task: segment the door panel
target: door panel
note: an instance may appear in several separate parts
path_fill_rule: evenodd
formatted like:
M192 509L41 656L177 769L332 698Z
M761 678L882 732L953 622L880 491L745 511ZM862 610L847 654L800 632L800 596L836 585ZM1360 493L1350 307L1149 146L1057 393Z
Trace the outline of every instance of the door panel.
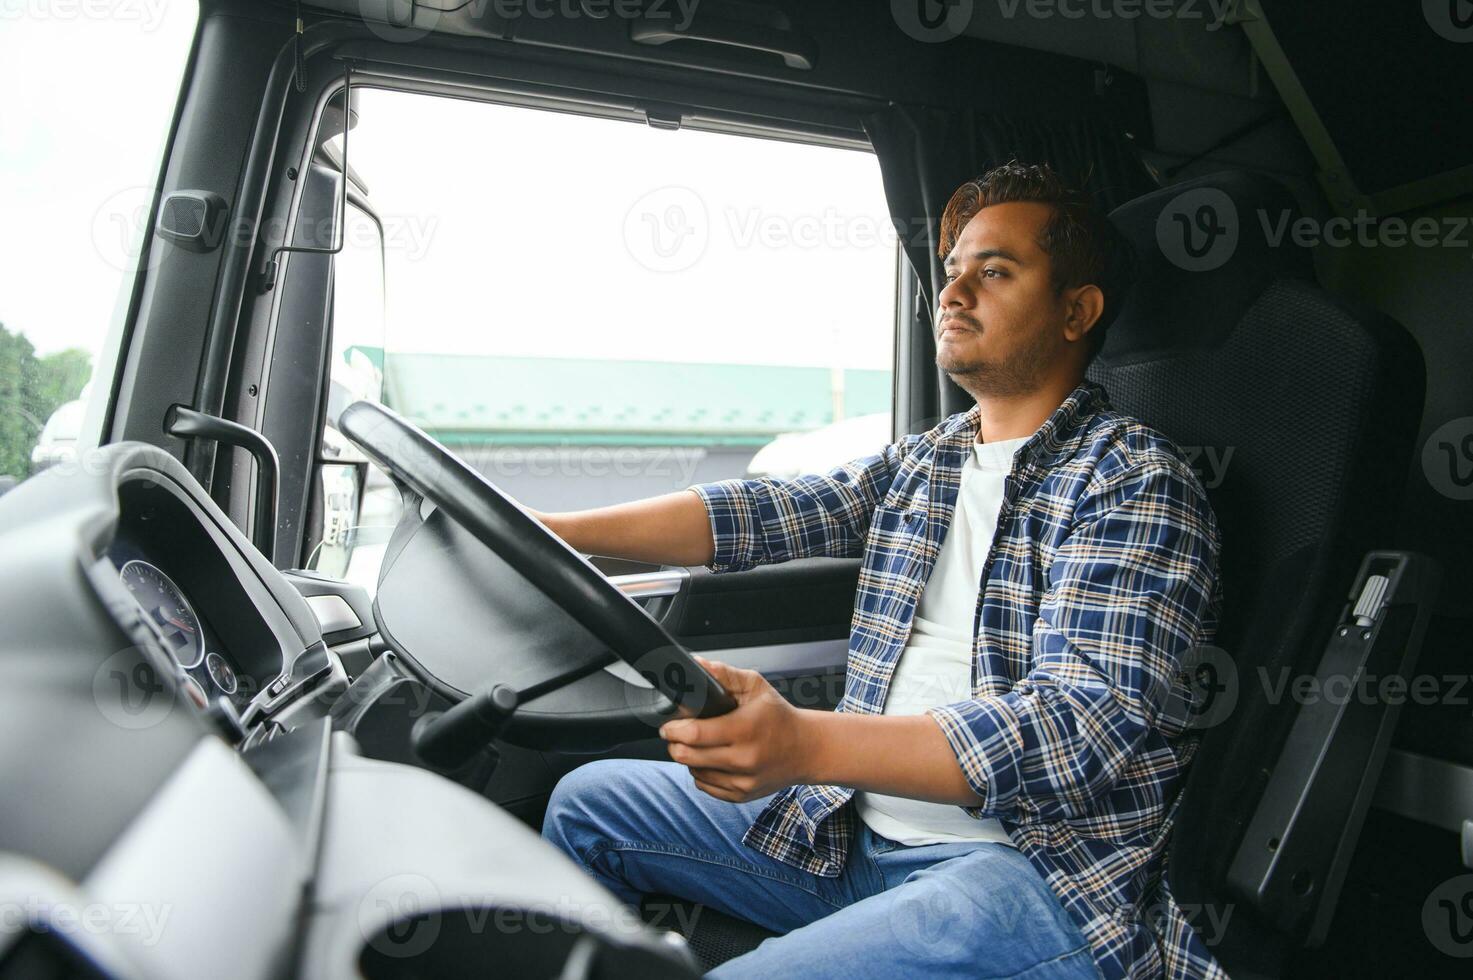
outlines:
M683 568L613 576L613 581L648 609L681 642L710 659L761 672L792 701L802 707L832 709L841 695L851 617L860 566L859 559L800 559L734 573L715 574L703 568Z

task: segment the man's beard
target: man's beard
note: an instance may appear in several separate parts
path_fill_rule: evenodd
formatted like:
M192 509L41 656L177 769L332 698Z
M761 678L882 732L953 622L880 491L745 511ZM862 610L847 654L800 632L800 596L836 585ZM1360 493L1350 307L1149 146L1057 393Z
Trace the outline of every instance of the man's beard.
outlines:
M975 398L986 396L1010 396L1030 393L1038 389L1041 379L1045 376L1052 353L1045 337L1040 331L1029 335L1027 344L1013 352L1009 358L1001 363L987 362L978 357L947 353L938 345L937 364L951 379Z

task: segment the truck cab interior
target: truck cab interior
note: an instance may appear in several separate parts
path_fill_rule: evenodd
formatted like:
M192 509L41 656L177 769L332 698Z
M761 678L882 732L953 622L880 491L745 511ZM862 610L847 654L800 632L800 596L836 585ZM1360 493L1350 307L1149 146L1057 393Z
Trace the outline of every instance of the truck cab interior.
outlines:
M139 192L137 239L69 450L42 444L0 496L0 977L694 977L764 940L762 928L664 894L629 911L537 834L558 778L594 757L668 758L655 727L673 714L720 714L731 700L690 654L760 670L797 705L831 709L841 697L859 559L805 559L728 574L580 556L550 534L433 414L457 410L343 382L345 275L356 227L375 227L371 255L392 225L370 166L374 133L374 109L399 96L589 120L674 140L703 136L863 155L894 231L884 271L887 440L927 429L971 403L935 366L936 224L952 188L1007 159L1049 162L1102 201L1139 256L1139 280L1089 372L1120 409L1161 430L1198 461L1223 534L1224 613L1217 643L1183 660L1201 729L1167 871L1177 900L1231 977L1464 976L1473 953L1473 571L1473 100L1473 16L1462 0L1317 6L1280 0L992 3L963 0L580 0L430 4L414 0L200 0L190 19L157 169ZM547 144L500 139L482 156L441 160L413 178L513 210L516 168L551 166ZM323 559L387 492L394 506L368 582ZM607 302L571 275L536 301L547 315L499 329L544 333ZM631 386L614 362L592 386L508 365L475 376L475 389ZM488 263L463 274L492 311L519 289ZM59 245L6 252L12 276L74 261ZM613 342L639 348L639 316L607 316ZM81 49L56 71L116 82ZM795 335L812 326L775 300L766 316ZM591 175L619 164L590 151L575 166ZM652 293L698 273L667 265ZM358 350L384 374L384 351ZM101 146L84 167L111 166Z

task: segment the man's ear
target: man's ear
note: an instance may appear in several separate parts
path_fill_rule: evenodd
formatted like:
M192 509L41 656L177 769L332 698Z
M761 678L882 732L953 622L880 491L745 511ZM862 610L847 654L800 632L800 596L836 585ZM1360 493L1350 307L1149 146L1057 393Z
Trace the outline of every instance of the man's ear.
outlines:
M1082 340L1091 328L1098 322L1103 311L1104 301L1102 292L1098 286L1090 284L1065 290L1063 296L1066 306L1065 336L1072 341Z

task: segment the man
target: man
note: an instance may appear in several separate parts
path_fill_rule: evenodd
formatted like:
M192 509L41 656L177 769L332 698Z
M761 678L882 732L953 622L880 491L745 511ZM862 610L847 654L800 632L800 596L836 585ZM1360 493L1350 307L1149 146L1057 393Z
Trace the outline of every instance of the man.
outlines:
M937 364L978 402L971 410L820 477L724 481L614 508L539 517L580 551L729 571L806 556L863 556L843 697L834 713L787 704L758 673L702 661L740 703L722 718L672 720L661 727L672 761L598 760L565 776L552 796L542 833L629 903L651 892L681 895L785 934L713 970L709 977L1224 976L1162 881L1174 802L1191 752L1182 654L1213 639L1220 604L1218 527L1204 491L1178 446L1117 410L1085 372L1122 300L1127 250L1105 217L1046 167L1010 163L962 186L947 205L940 230L947 282L937 301Z

